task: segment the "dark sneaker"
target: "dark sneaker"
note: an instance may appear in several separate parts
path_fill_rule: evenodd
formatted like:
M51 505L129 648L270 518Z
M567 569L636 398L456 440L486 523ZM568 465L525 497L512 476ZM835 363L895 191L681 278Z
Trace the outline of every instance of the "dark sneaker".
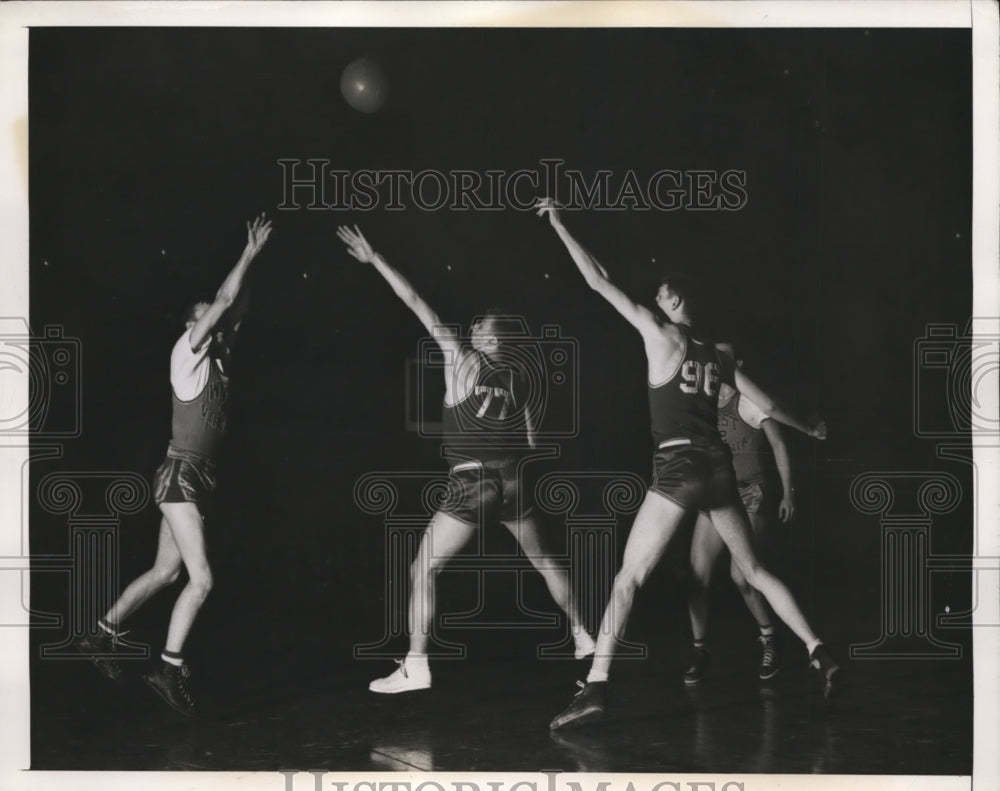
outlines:
M114 656L115 640L110 634L100 633L96 635L84 635L73 641L73 646L81 653L88 656L91 662L104 676L113 681L120 682L124 680L124 672L122 666Z
M775 635L761 635L757 638L762 650L759 671L759 679L765 681L774 677L778 672L780 668L780 656L776 644Z
M186 685L186 679L191 675L187 665L176 666L163 661L159 667L143 676L144 681L175 711L187 717L196 717L199 713L194 699Z
M687 685L694 685L699 684L703 681L704 677L712 662L710 653L704 648L695 648L694 658L692 664L684 674L684 683Z
M810 655L810 665L819 672L823 682L823 696L828 699L834 696L842 685L842 673L840 667L831 657L823 644L818 644Z
M575 696L571 704L550 723L550 729L554 730L571 725L575 726L603 719L606 708L606 692L607 682L590 682L586 683L577 681L578 686L582 688Z

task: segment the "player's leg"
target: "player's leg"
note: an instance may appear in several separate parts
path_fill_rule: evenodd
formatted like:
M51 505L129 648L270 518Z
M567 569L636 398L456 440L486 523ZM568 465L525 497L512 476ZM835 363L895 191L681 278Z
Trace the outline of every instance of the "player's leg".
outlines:
M532 515L527 515L518 520L502 522L514 536L525 555L543 578L551 595L556 603L567 616L576 648L574 657L581 659L594 653L595 644L587 631L571 588L567 572L554 564L546 550L538 522Z
M759 670L760 680L771 679L780 669L780 658L777 647L771 611L763 595L746 581L735 560L731 560L730 571L733 581L758 625L760 633L758 639L761 649L761 660ZM760 546L760 538L766 525L767 520L759 511L747 512L755 544Z
M681 522L686 512L681 505L653 492L648 492L634 522L626 544L621 568L616 576L612 587L611 598L604 612L591 674L608 674L618 642L623 638L635 596L657 564Z
M603 716L605 705L605 688L617 643L623 638L635 595L655 567L687 512L680 504L650 490L639 510L627 540L621 568L615 578L610 599L606 607L599 632L595 656L583 690L577 695L572 704L549 724L552 729L585 722Z
M427 688L432 685L427 656L427 651L436 610L436 575L447 562L466 545L476 532L476 527L442 511L437 511L424 533L416 557L410 568L411 586L408 612L409 652L396 671L388 676L374 680L369 686L370 691L389 694Z
M166 517L162 517L160 525L157 554L153 566L137 578L128 586L102 619L104 624L112 630L116 630L124 621L154 595L175 582L179 575L182 563L181 555L171 533Z
M711 511L710 516L713 524L731 552L733 561L747 582L762 593L776 613L807 646L819 642L790 592L785 585L759 562L752 543L750 523L743 506L734 504Z
M199 611L212 588L213 580L205 546L203 520L195 502L162 502L160 506L188 574L188 581L178 597L172 612L161 667L145 676L147 682L173 709L192 717L196 712L196 704L185 683L188 673L182 654L184 644Z
M710 664L710 657L706 644L708 629L711 579L725 545L706 514L699 514L693 531L690 556L691 572L691 580L688 593L688 607L693 639L693 660L684 677L686 685L700 683Z
M161 521L157 552L153 567L145 572L129 584L118 599L98 622L94 635L84 635L74 642L77 649L90 656L92 661L105 676L116 681L123 679L124 673L119 662L112 655L121 636L126 633L120 628L124 621L154 595L177 580L180 570L181 558L164 517Z
M839 668L826 652L821 641L817 638L788 588L759 562L751 541L751 530L747 516L742 504L732 504L709 512L713 523L730 550L733 560L748 583L762 593L771 607L778 616L805 644L815 667L820 670L825 682L825 694L829 695L833 688L833 679Z
M436 591L436 575L450 559L466 545L476 532L476 527L443 512L437 512L423 535L416 560L411 565L411 591L409 611L410 653L426 655L436 609L435 595Z

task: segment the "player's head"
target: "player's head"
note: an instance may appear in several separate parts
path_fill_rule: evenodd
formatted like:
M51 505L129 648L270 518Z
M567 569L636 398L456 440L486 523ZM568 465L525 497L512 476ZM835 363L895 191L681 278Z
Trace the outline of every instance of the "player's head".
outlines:
M189 329L194 326L201 317L210 307L210 303L203 301L199 301L190 306L187 310L184 318L185 324L185 328Z
M213 329L211 339L213 354L219 354L228 353L228 346L231 342L234 331L232 326L224 315L222 320L218 321ZM212 305L205 301L199 301L190 306L185 315L185 329L191 329Z
M499 352L505 339L515 335L524 335L524 328L522 322L507 311L498 307L491 307L475 318L470 326L470 341L473 348L478 351L488 354Z
M669 273L662 278L656 294L656 304L673 323L690 323L697 311L698 303L696 284L690 276L682 273Z

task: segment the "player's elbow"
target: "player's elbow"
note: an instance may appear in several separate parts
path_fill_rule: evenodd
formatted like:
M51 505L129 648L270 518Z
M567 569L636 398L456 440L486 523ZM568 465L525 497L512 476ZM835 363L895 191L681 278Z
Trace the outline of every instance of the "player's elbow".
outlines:
M585 279L590 288L604 296L606 296L608 292L608 288L610 284L607 278L596 272L590 272L585 275Z
M235 295L226 289L223 289L218 292L214 300L216 305L224 310L228 310L235 303Z

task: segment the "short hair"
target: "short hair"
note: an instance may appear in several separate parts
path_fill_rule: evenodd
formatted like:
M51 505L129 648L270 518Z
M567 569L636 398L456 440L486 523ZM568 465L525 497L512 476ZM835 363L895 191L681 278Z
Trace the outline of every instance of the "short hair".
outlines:
M183 324L186 326L189 322L197 321L196 310L199 305L210 305L206 300L197 300L188 306L183 315Z
M508 337L515 336L522 337L529 334L527 323L523 317L498 306L491 306L474 317L473 323L489 320L494 334L500 337Z
M693 313L700 308L700 296L699 285L692 276L682 272L674 272L663 275L660 281L660 287L666 286L671 293L681 298L689 312Z

